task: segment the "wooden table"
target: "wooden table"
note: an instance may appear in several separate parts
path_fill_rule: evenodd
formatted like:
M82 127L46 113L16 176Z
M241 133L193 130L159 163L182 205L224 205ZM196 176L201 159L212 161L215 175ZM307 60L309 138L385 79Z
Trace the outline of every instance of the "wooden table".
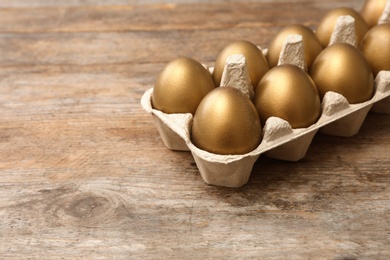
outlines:
M54 259L58 258L111 259L388 259L390 252L390 115L369 114L359 134L348 139L317 134L304 160L294 163L273 160L261 157L255 166L248 184L238 190L207 185L202 179L190 153L170 151L163 145L151 116L145 113L140 106L140 99L145 90L152 86L157 74L167 62L179 56L189 56L212 66L220 49L234 39L245 39L266 47L275 34L286 24L301 23L314 28L326 10L340 6L361 7L363 0L305 0L283 1L259 0L252 3L241 1L176 0L169 4L156 0L138 1L126 0L92 1L0 0L0 259Z

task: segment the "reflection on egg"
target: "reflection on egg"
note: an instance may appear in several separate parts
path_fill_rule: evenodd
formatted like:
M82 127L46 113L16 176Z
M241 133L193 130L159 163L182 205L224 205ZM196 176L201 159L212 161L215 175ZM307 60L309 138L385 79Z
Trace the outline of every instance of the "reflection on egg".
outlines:
M212 153L225 155L232 154L245 154L255 149L261 143L261 124L256 110L253 104L248 97L244 95L241 91L231 87L218 87L212 91L203 99L198 108L193 119L191 139L194 145L201 149Z
M356 41L359 44L368 30L369 30L369 27L363 18L360 13L359 13L353 9L344 7L346 8L337 8L330 11L322 18L318 26L316 34L322 45L325 48L329 43L338 18L341 16L345 16L347 15L351 16L355 19L355 23Z
M269 68L268 62L265 57L261 51L257 46L250 42L246 41L237 41L231 43L224 48L219 54L216 61L213 74L213 78L216 86L220 86L222 75L227 58L231 55L236 54L241 54L245 57L247 64L248 71L252 86L255 88L262 77Z
M273 68L267 72L259 83L255 93L254 103L260 117L260 121L264 123L270 117L278 117L288 121L293 128L303 128L308 127L316 122L320 116L321 112L321 107L319 95L314 83L308 74L298 67L294 65L281 65Z
M182 57L169 62L164 68L156 80L152 96L152 107L165 113L190 113L194 114L199 104L206 94L207 94L216 87L215 86L211 75L205 67L204 67L198 62L190 58Z
M362 41L360 47L363 53L371 67L375 76L378 72L382 70L390 70L390 24L382 24L373 27L365 36Z
M310 70L310 74L318 89L318 91L322 99L326 92L331 91L341 94L347 99L350 104L360 103L371 99L374 92L374 80L370 66L361 52L353 46L345 43L336 43L324 49L317 57Z
M361 11L362 16L370 27L372 27L378 24L379 19L383 12L385 8L386 2L388 0L366 0Z
M277 65L284 41L287 36L293 34L297 34L302 35L304 48L305 62L309 69L316 56L323 50L322 46L320 42L313 31L309 28L303 25L296 24L287 26L284 29L278 33L271 43L268 50L267 59L271 68Z

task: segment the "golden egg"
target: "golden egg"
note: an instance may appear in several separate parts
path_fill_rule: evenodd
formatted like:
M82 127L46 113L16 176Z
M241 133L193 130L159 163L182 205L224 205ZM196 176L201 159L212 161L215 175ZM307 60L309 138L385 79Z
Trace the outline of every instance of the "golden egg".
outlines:
M351 16L355 19L355 23L356 41L358 45L366 33L369 29L369 27L359 12L358 12L353 9L344 7L345 8L337 8L330 11L322 18L318 26L316 34L321 43L324 48L329 44L332 34L338 18L341 16L345 16L347 15Z
M218 87L209 93L201 102L195 114L193 121L191 138L194 145L201 149L212 153L225 155L232 154L245 154L255 149L261 143L261 124L256 110L250 99L237 89L230 87Z
M371 99L374 92L374 81L372 72L370 66L361 52L353 46L345 43L336 43L324 49L317 57L310 70L310 74L316 85L322 99L326 92L331 91L341 94L347 99L350 104L360 103Z
M257 46L250 42L246 41L237 41L231 43L224 48L219 54L216 61L213 74L213 78L216 86L219 86L221 81L222 75L227 58L231 55L235 54L239 54L243 55L246 59L248 71L252 86L255 88L262 77L269 68L268 62L265 57L261 51Z
M363 39L361 43L360 48L365 56L373 71L374 75L377 75L378 72L382 70L390 70L390 24L383 24L372 27Z
M364 19L369 26L372 27L378 24L378 21L382 14L385 8L386 2L388 0L366 0L361 11L361 14Z
M190 113L194 114L200 102L215 86L211 75L205 67L196 60L187 57L183 57L174 60L168 63L159 74L154 86L152 97L152 104L153 108L169 114L172 113Z
M321 105L319 95L314 83L308 74L297 66L288 64L274 67L267 72L259 83L255 93L254 103L260 117L260 121L264 123L270 117L278 117L288 121L293 128L305 128L315 123L319 118L321 114Z
M281 50L282 50L284 39L289 35L293 34L297 34L302 35L303 39L304 50L305 62L308 68L309 68L316 57L323 49L321 44L314 32L309 28L303 25L297 24L287 26L280 31L273 40L270 45L268 50L267 59L270 66L271 67L277 66Z

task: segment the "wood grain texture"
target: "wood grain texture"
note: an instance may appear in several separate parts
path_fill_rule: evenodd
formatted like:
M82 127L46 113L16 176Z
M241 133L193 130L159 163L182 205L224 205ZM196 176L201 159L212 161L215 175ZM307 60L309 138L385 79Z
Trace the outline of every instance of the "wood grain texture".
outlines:
M151 87L158 73L166 62L180 55L190 56L211 65L220 48L233 39L242 38L265 47L285 24L302 23L314 28L325 11L338 6L348 6L359 9L364 1L352 0L328 1L231 1L175 0L168 4L158 0L138 1L125 0L111 1L21 1L0 0L0 258L9 259L244 259L388 259L390 252L390 116L370 113L358 135L350 138L339 138L317 134L305 159L294 164L261 157L254 167L249 183L238 190L209 186L203 182L190 153L169 151L164 147L151 117L142 110L139 102L144 91Z

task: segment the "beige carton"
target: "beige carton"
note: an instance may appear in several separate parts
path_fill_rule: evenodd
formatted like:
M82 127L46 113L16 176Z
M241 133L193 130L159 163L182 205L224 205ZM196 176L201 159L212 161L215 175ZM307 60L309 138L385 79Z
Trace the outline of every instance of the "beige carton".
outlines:
M249 153L241 155L219 155L210 153L199 149L192 144L190 132L192 119L192 114L165 114L152 108L151 103L151 97L153 89L146 91L142 98L141 102L144 109L154 117L160 134L164 142L168 148L174 150L191 151L202 177L207 183L220 186L239 187L247 183L249 177L254 164L261 154L265 154L270 157L285 160L296 161L304 157L309 147L314 136L318 130L322 131L326 133L341 136L349 136L357 133L360 127L372 105L390 96L390 71L381 71L376 78L376 91L372 99L363 103L350 105L343 96L333 92L328 92L325 96L322 104L323 110L322 116L317 123L308 128L296 129L292 129L289 123L279 118L269 118L267 121L263 130L263 139L260 145L253 151Z

